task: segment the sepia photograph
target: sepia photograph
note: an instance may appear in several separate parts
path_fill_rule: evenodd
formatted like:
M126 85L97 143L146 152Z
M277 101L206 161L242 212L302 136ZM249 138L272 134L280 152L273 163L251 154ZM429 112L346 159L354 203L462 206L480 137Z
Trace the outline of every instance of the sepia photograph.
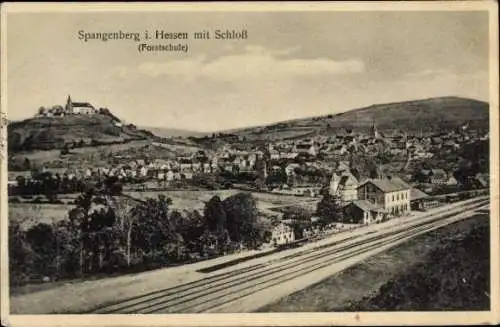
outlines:
M337 3L89 4L2 4L2 174L1 183L2 281L2 324L8 326L61 326L74 324L128 326L223 324L245 325L369 324L423 324L498 324L498 6L494 1L410 2Z

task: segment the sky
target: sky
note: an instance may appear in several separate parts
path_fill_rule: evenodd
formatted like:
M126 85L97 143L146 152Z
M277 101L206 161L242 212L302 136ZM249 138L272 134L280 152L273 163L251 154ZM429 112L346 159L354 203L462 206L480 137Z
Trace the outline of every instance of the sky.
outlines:
M449 11L429 12L390 11L382 12L297 12L204 12L8 13L7 20L7 110L10 121L32 117L40 106L64 105L69 94L74 101L91 103L96 107L106 107L128 123L145 126L184 129L194 131L213 131L265 124L283 120L336 113L373 104L443 96L459 96L488 101L488 12L457 12ZM87 32L137 32L143 36L144 31L188 32L191 39L172 43L187 43L189 52L139 52L134 40L91 40L84 42L77 37L80 30ZM244 40L193 40L192 32L217 29L247 30L248 38ZM151 44L167 44L169 40L147 40Z

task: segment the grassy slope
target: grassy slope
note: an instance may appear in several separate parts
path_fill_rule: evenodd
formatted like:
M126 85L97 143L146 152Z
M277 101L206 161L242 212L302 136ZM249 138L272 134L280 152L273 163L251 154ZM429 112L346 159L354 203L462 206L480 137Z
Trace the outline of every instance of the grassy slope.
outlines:
M47 150L57 148L61 148L66 142L77 142L83 139L87 144L93 139L103 142L116 142L154 138L156 137L149 132L137 129L130 126L119 127L114 125L114 119L105 115L72 115L61 117L37 117L10 123L8 126L8 138L10 151L14 152L20 150L22 146L31 143L33 150L42 149Z
M288 296L273 304L261 308L259 312L329 312L352 311L451 310L489 310L489 300L489 220L484 214L473 218L454 224L418 237L406 243L367 260L308 288Z

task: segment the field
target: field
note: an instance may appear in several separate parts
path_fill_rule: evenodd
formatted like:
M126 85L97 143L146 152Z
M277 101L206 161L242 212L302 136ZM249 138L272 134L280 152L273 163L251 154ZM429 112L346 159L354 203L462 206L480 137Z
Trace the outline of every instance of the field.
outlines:
M106 161L108 153L114 153L128 150L144 146L150 143L150 141L132 141L132 142L120 144L103 145L92 147L87 147L71 149L70 154L64 155L62 156L59 149L49 150L40 150L29 152L20 152L15 154L16 158L22 159L27 158L30 160L32 165L39 166L45 165L53 170L52 167L71 167L72 164L78 163L79 168L85 161L89 164L99 164ZM15 175L18 172L12 171L14 172L8 172Z
M284 298L273 304L261 308L259 312L323 312L401 311L422 310L426 311L443 310L489 310L489 215L485 212L469 219L445 227L415 238L388 251L370 258L364 262L351 267L312 286Z
M118 156L129 157L132 159L148 157L162 159L173 159L180 155L190 154L201 149L191 142L186 140L165 140L166 143L160 143L147 140L141 140L139 141L132 141L127 143L117 144L102 145L90 147L76 148L71 149L69 154L61 155L60 149L48 150L40 150L28 152L18 152L11 161L15 162L19 165L22 165L26 157L30 160L32 166L37 167L45 166L53 171L57 168L67 169L75 166L82 167L86 165L90 167L94 166L105 165ZM8 176L19 174L23 172L11 171Z
M214 191L210 190L196 191L156 191L134 192L125 193L139 199L144 199L150 197L156 198L160 194L172 199L173 203L171 207L172 209L183 210L203 210L205 203L209 201L213 196L218 195L223 200L230 196L242 192L239 190L232 189L230 190L218 190ZM283 195L253 192L252 195L256 198L259 209L267 209L278 206L292 205L306 200L308 198L303 198L287 195Z
M57 198L66 204L43 204L21 203L9 203L9 220L18 222L22 224L23 228L28 228L37 222L54 223L66 218L69 210L74 206L70 203L79 195L75 194L63 194ZM233 189L229 190L205 191L156 191L134 192L126 192L124 193L138 199L145 199L149 197L155 198L161 194L172 199L173 203L171 209L180 211L187 210L197 210L202 213L205 205L213 196L218 195L222 200L241 191ZM277 214L269 211L269 208L295 205L299 202L303 202L312 203L311 199L292 196L263 193L252 193L256 199L259 210L270 213Z
M68 211L74 206L70 205L44 204L31 204L13 203L9 203L9 221L20 223L23 229L27 229L36 224L41 222L51 224L67 218Z

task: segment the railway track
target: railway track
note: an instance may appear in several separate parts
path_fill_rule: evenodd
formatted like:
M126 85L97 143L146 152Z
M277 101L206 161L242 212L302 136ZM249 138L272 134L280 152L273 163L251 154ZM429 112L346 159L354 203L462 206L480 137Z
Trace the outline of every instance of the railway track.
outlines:
M256 296L260 292L273 289L284 283L290 282L316 272L324 270L335 264L358 257L362 257L376 251L380 252L411 238L446 225L452 222L462 219L475 210L485 205L488 201L479 199L446 211L439 212L421 220L399 225L388 231L380 231L363 234L289 255L265 262L239 268L235 268L167 289L153 292L106 305L89 312L94 314L107 313L188 313L209 312L223 310L232 304L251 296Z

